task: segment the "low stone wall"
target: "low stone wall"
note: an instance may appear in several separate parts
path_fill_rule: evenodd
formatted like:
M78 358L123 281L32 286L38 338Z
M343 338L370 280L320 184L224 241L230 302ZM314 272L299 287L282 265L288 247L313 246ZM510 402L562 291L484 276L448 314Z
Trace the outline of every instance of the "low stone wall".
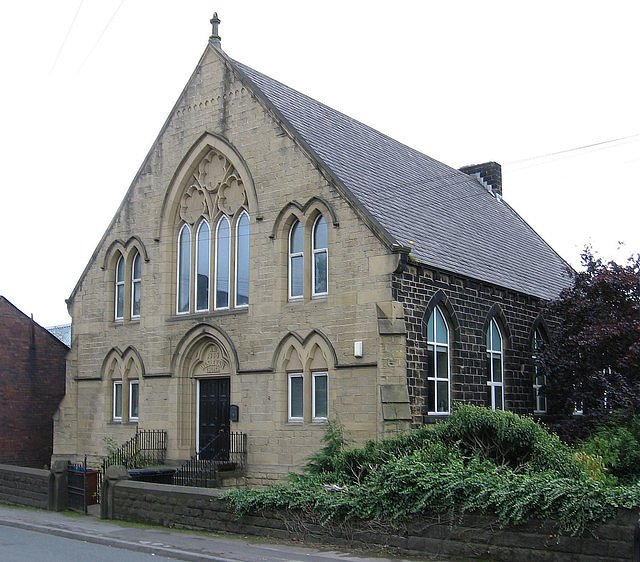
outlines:
M518 560L533 562L617 562L633 560L634 529L639 513L621 509L616 518L596 529L596 538L554 537L552 522L533 523L513 528L500 529L495 519L487 516L469 515L453 528L446 520L422 518L409 524L387 525L369 523L349 524L319 524L294 513L282 512L264 513L236 518L222 499L222 492L214 489L191 488L120 480L113 482L109 489L111 518L158 524L165 526L238 533L286 539L300 539L365 548L380 547L392 547L399 553L422 556L442 556L510 562Z
M20 505L40 508L45 509L49 509L49 490L50 472L46 470L22 467L0 464L0 501Z

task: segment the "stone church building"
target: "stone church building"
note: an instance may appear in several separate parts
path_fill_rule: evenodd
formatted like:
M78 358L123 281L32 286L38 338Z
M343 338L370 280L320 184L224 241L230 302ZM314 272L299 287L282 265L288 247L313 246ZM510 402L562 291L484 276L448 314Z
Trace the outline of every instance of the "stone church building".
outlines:
M106 441L124 442L140 428L167 431L167 462L180 463L221 435L226 448L231 435L246 435L248 481L261 483L299 469L320 444L328 420L337 420L356 443L448 416L455 400L543 415L546 403L532 357L537 342L548 336L540 306L570 283L567 265L503 200L499 165L492 163L455 170L236 61L222 50L215 15L212 33L203 54L68 300L74 336L67 362L66 395L55 417L54 458L102 457Z

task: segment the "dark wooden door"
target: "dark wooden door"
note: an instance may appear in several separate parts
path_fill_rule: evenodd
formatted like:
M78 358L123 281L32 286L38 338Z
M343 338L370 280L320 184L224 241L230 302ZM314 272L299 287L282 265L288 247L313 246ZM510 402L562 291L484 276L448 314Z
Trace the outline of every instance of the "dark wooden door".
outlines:
M229 456L230 436L230 421L229 417L230 395L230 378L225 378L199 379L199 440L198 447L201 459L228 460Z

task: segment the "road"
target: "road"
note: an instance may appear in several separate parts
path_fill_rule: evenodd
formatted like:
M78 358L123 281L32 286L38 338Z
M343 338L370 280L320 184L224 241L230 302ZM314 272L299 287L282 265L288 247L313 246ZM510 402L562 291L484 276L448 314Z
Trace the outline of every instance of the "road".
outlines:
M5 562L148 562L173 562L179 559L159 556L150 553L127 551L107 545L99 544L32 531L0 525L0 561Z

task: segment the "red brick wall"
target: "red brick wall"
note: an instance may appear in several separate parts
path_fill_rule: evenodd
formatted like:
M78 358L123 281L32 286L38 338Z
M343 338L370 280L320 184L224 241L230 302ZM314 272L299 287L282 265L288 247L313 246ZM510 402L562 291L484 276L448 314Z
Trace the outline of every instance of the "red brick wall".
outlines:
M53 443L53 416L65 391L65 360L68 348L44 328L35 323L4 298L0 296L0 463L37 468L41 468L50 463Z

